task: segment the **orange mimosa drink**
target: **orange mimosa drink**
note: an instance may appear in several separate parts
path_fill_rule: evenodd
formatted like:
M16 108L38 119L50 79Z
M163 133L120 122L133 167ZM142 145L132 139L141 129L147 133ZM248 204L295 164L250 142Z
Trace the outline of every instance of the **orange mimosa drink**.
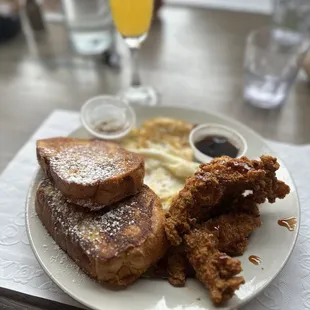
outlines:
M123 37L138 37L146 34L150 26L153 10L153 4L154 0L110 0L110 5L113 17L114 22L118 30Z
M117 29L124 39L124 40L129 48L131 56L132 67L131 84L130 88L123 92L121 96L130 104L145 105L156 105L158 101L157 91L153 87L142 85L138 68L138 56L141 45L146 38L151 23L153 11L153 4L155 0L109 0L114 23Z

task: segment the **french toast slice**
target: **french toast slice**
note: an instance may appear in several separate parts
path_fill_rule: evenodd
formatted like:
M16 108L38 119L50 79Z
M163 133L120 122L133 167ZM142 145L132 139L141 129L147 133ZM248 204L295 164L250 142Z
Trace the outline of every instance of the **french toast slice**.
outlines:
M45 173L62 193L73 202L93 209L97 209L112 204L138 192L142 188L144 175L144 161L142 157L137 154L127 151L114 142L99 140L91 140L66 137L57 137L37 141L37 158L40 165ZM87 203L83 200L88 200Z
M129 285L142 275L148 268L159 260L165 253L168 246L164 228L164 213L159 199L153 191L144 185L139 193L116 204L98 211L86 212L84 208L68 203L60 191L53 186L49 179L44 179L37 188L35 208L38 216L48 232L56 242L76 263L82 269L92 278L103 284L115 287L123 287Z

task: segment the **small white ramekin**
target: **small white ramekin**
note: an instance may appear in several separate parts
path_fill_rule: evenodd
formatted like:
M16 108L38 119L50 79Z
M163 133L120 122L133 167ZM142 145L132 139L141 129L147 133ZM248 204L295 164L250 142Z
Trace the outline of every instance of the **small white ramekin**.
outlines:
M127 135L130 131L135 125L136 121L136 116L134 111L123 99L112 96L105 95L99 96L90 99L82 106L80 116L82 124L87 131L92 135L96 137L101 139L112 140L121 138ZM104 128L99 125L105 122L108 123L115 124L115 130L111 129L103 130L98 128Z
M237 157L241 157L246 153L247 149L247 142L241 134L235 130L229 127L223 125L212 123L208 123L206 124L202 124L194 127L190 133L189 138L189 143L194 153L195 158L200 162L205 163L210 162L213 158L201 152L195 145L195 143L201 140L207 136L217 135L225 137L231 143L239 150Z

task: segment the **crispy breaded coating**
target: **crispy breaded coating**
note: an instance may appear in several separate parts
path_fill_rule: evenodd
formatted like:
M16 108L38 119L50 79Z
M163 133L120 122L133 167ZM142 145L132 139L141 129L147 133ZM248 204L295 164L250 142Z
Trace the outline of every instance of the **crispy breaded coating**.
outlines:
M218 244L217 246L219 250L228 254L232 256L242 255L244 252L248 244L248 237L253 230L261 226L261 221L259 217L244 213L228 213L215 218L210 219L206 223L202 224L202 227L207 230L211 233L215 235L218 240Z
M266 199L272 203L277 198L284 198L290 191L289 187L283 182L278 180L276 176L276 171L280 168L276 158L269 156L261 156L260 160L250 160L246 157L235 159L225 156L213 159L210 163L201 165L199 169L193 177L187 179L184 187L173 201L169 211L166 216L166 233L169 240L172 245L176 246L181 244L183 239L183 235L187 233L195 226L197 222L205 221L212 216L238 210L255 215L260 215L256 204L263 203ZM248 195L244 196L245 191L249 191Z
M204 227L199 229L195 229L191 231L186 235L184 237L186 247L187 257L190 263L196 272L196 276L209 290L212 301L216 304L219 304L231 298L236 290L244 283L244 278L236 275L240 273L242 270L240 261L232 258L218 250L218 239Z
M187 263L184 250L181 249L177 247L171 247L168 251L167 255L168 259L167 266L168 276L168 280L170 284L177 287L181 287L185 285L186 273L186 265Z
M260 160L250 160L245 157L237 159L224 156L213 160L208 164L201 165L193 177L187 179L184 187L174 199L169 211L166 216L165 230L171 245L177 247L185 244L187 259L196 272L196 276L210 291L211 298L215 304L219 304L232 297L234 293L244 281L243 277L235 276L241 272L241 266L239 261L231 258L226 253L233 255L239 255L243 254L248 244L248 236L253 230L261 225L258 205L268 200L271 204L278 198L284 198L290 191L289 186L276 178L276 171L280 168L277 159L270 156L261 156ZM183 269L176 266L177 274L183 274Z

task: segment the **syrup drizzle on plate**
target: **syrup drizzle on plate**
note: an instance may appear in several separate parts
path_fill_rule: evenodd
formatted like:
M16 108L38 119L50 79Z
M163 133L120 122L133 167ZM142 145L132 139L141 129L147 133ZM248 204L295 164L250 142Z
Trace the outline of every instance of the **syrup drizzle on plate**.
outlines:
M262 260L261 258L255 255L250 255L252 256L248 256L250 257L248 258L251 263L255 265L257 265L261 264Z
M285 227L290 231L294 231L296 227L297 223L297 221L296 217L288 217L290 218L279 219L278 221L278 225L283 226L281 227Z

